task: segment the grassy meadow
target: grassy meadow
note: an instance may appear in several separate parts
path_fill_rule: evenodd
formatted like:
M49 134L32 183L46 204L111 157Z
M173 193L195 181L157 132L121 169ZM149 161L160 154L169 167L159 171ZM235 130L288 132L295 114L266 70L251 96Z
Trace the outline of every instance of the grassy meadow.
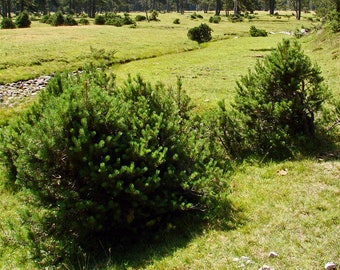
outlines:
M94 50L104 50L104 53L116 52L110 70L116 74L118 85L122 84L128 75L140 74L148 81L155 83L159 81L170 87L176 87L177 76L182 78L183 88L191 97L197 112L213 109L221 98L231 102L235 92L235 82L275 47L284 38L294 38L282 32L293 32L297 29L308 28L312 30L310 35L299 39L307 55L320 66L326 82L334 95L340 97L340 35L331 35L324 30L315 30L320 23L312 14L303 14L302 21L296 21L290 12L280 12L280 19L259 11L253 19L238 23L230 23L225 16L219 24L209 24L209 18L213 13L203 14L203 19L190 19L190 13L181 14L173 13L159 15L160 22L137 22L136 28L92 25L71 27L54 27L34 21L30 29L0 30L0 83L12 82L66 70L77 70L93 58ZM189 220L179 232L175 230L157 241L136 243L119 253L107 249L105 258L93 266L88 263L94 258L80 257L77 269L230 269L258 269L265 264L275 269L324 269L325 263L333 261L340 266L340 171L339 150L320 148L319 156L277 162L261 163L257 162L238 165L231 176L231 189L230 200L234 209L232 218L226 213L226 219L231 219L229 226L218 226L214 224L198 225ZM22 213L39 212L39 208L33 209L23 203L23 198L30 196L26 191L14 192L5 188L4 166L0 163L0 269L39 269L30 252L29 237ZM187 38L187 30L203 22L208 23L214 32L212 42L199 45ZM272 33L265 37L251 38L248 33L251 25ZM0 124L14 113L20 113L21 107L10 109L0 108ZM279 255L274 258L268 258L271 250ZM181 19L179 25L172 23L177 18ZM64 264L65 269L74 269Z

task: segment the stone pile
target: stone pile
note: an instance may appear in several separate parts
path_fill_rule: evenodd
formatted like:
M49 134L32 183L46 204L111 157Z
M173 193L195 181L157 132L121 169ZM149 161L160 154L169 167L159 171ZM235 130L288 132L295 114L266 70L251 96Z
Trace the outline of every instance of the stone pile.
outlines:
M32 97L36 95L39 91L45 88L48 82L52 78L52 74L51 76L43 76L33 79L25 81L21 81L0 85L0 107L4 108L7 107L12 107L23 101L24 98Z

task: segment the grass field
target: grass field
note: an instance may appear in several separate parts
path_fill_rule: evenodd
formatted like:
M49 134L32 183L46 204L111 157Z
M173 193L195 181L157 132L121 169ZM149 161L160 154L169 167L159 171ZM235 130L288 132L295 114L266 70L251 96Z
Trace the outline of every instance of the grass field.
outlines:
M233 222L229 227L222 228L213 224L198 226L193 222L188 222L186 230L168 235L154 243L137 243L120 254L107 252L106 258L96 265L99 269L258 269L265 264L277 269L324 269L325 263L332 261L340 265L340 169L339 152L320 148L321 155L278 163L250 164L239 165L231 176L232 184L231 202L235 210ZM209 24L213 30L213 41L200 46L186 37L188 29L208 20L213 14L205 14L203 20L192 20L189 13L182 14L159 14L160 22L137 23L137 28L104 26L53 27L34 22L30 29L0 30L0 83L22 80L58 71L78 69L92 57L91 47L108 51L117 51L111 69L117 76L118 86L126 79L128 74L140 74L150 82L162 81L166 85L175 87L178 75L182 78L183 86L200 112L213 108L220 99L231 100L234 95L235 81L272 49L284 38L291 37L278 32L287 31L291 32L301 28L313 28L319 23L308 19L313 14L305 14L301 21L284 16L279 19L260 12L254 20L231 24L224 16L220 24ZM24 229L25 221L20 214L26 211L39 211L22 204L21 198L28 196L24 191L15 194L4 187L4 167L0 163L0 269L38 269L32 258L27 240L28 232ZM331 36L326 32L318 31L300 40L305 51L321 68L326 81L335 96L340 97L340 34ZM250 38L248 32L251 25L274 33L265 38ZM91 269L88 263L89 258L84 255L76 269ZM11 118L11 113L1 108L0 117ZM272 250L279 256L273 259L268 256ZM175 18L180 18L180 26L172 23Z

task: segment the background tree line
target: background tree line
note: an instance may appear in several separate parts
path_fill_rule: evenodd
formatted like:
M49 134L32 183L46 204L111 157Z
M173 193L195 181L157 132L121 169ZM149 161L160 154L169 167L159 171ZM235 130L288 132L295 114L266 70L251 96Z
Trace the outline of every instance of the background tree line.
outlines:
M274 14L275 10L292 10L296 12L297 19L299 19L302 11L317 10L324 14L329 10L335 9L340 13L340 0L0 0L0 14L4 17L10 18L12 13L19 13L25 10L31 12L45 14L59 10L70 14L81 13L85 13L90 17L94 17L97 12L117 12L121 11L125 12L132 11L144 11L149 9L169 12L171 11L184 12L184 10L203 10L206 12L209 10L215 10L216 15L220 15L220 11L225 11L228 15L230 10L237 14L242 11L247 11L252 12L256 10L267 10L270 14Z

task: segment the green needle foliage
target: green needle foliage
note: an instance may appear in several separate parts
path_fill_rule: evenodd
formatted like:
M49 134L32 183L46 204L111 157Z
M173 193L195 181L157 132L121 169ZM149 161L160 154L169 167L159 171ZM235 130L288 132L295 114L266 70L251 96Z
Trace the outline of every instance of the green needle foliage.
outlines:
M220 131L219 136L224 146L232 156L241 156L247 153L284 157L289 154L294 146L304 147L304 143L315 137L316 128L316 119L322 111L322 105L329 99L330 94L323 82L323 78L319 67L312 64L310 59L303 53L299 44L295 41L285 40L275 50L262 61L258 61L255 66L254 71L250 71L237 82L237 94L231 111L227 110L223 102L220 102L220 112L219 119Z
M57 239L64 239L66 244L72 242L84 249L93 248L97 243L120 236L158 227L165 219L178 212L209 209L214 208L217 201L221 204L222 194L218 194L225 183L222 177L222 170L213 159L213 147L201 132L199 121L190 118L191 107L189 99L181 89L180 84L177 90L166 89L161 85L151 86L138 77L134 79L129 78L121 89L115 88L114 79L103 72L94 68L90 68L75 76L64 75L55 77L41 95L38 103L23 117L15 124L9 125L2 134L2 152L13 185L30 189L47 210L45 216L47 234L51 235Z

